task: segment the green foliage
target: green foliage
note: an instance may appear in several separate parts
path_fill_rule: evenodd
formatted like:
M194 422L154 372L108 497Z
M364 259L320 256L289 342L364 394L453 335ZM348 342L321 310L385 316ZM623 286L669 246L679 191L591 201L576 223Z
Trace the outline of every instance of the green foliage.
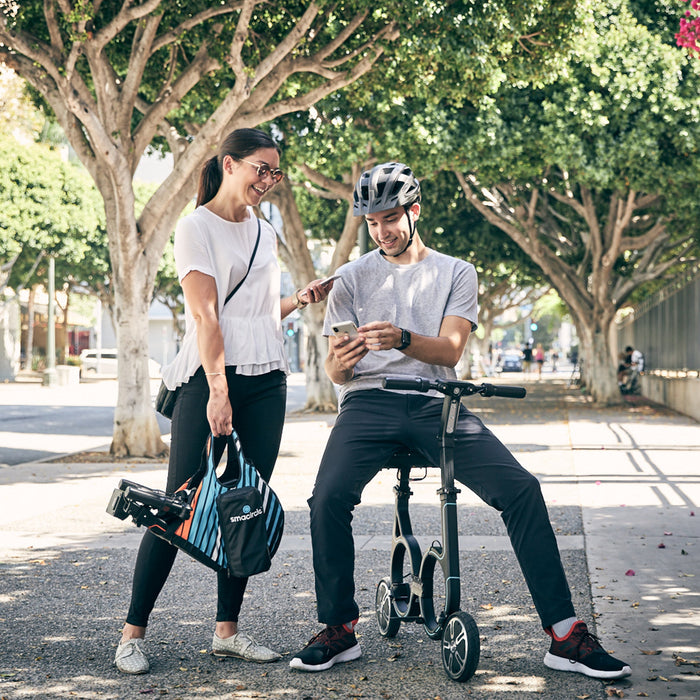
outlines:
M700 162L700 67L667 42L667 20L663 14L659 31L653 24L654 2L637 5L618 0L597 4L591 27L557 81L543 88L506 85L495 96L482 99L477 117L466 116L455 129L465 135L461 158L464 169L477 173L482 186L510 182L524 203L537 188L543 198L549 188L578 196L581 186L593 191L597 217L603 227L609 220L611 198L616 194L624 199L631 190L658 196L645 210L637 211L638 224L648 227L657 217L665 217L668 229L680 240L690 234L698 238ZM569 207L550 200L549 205L557 223L543 239L571 266L591 263L586 221L571 214ZM645 251L627 251L615 261L615 276L632 278ZM662 260L676 256L677 249L669 247ZM631 10L633 6L649 26L638 22Z
M422 205L419 229L425 243L439 251L471 262L477 270L480 279L484 281L515 277L520 287L534 287L543 283L541 272L526 254L503 232L483 219L468 203L452 175L446 172L441 172L421 181Z
M36 259L39 255L56 257L57 282L83 282L85 277L97 279L108 274L106 239L102 201L90 179L82 169L64 160L59 153L48 146L39 144L21 145L11 138L0 138L0 158L5 165L0 171L0 261L4 262L19 254L9 279L10 286L28 285L43 281L45 266L41 265L28 277Z
M555 166L566 171L588 187L625 192L628 188L649 192L658 191L660 183L678 193L691 182L697 182L700 147L700 72L676 49L665 44L660 37L635 21L623 0L598 4L594 27L575 49L570 62L555 83L543 88L507 85L496 96L483 99L476 119L465 118L457 128L469 130L462 157L467 168L478 169L481 181L490 185L505 179L525 181L539 178L549 168Z

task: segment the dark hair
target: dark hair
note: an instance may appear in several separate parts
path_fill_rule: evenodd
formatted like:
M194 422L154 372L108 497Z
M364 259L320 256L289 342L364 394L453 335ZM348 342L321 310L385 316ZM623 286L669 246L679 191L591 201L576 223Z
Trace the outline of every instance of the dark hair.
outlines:
M627 346L625 349L626 352L631 352L635 349L631 346Z
M211 200L216 194L222 182L223 162L224 157L228 155L237 160L243 159L260 149L267 148L275 148L280 154L280 149L271 137L262 130L250 128L242 128L233 131L226 137L220 147L218 155L212 157L206 161L201 171L196 202L196 206L200 206Z

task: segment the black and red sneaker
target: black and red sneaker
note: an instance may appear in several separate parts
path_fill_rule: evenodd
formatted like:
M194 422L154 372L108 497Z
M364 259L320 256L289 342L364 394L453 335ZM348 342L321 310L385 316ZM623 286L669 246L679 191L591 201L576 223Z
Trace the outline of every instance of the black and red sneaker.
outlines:
M290 660L290 667L294 669L312 672L327 670L337 663L346 662L359 658L362 653L361 648L354 634L354 622L349 625L328 626L312 638L303 649Z
M626 664L613 657L602 648L597 637L589 632L585 622L577 621L566 636L562 638L557 637L551 627L546 629L547 634L552 638L550 649L544 659L545 665L553 669L562 671L577 672L591 677L605 679L616 679L625 677L631 674L631 668Z

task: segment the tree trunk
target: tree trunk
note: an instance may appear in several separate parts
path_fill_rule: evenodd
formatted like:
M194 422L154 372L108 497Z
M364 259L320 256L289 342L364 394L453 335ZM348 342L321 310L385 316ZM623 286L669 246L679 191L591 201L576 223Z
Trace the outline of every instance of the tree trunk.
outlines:
M118 234L109 236L115 296L116 317L115 322L119 360L118 383L118 400L115 409L113 438L110 449L111 454L118 456L139 455L152 457L167 454L167 447L160 437L160 431L151 401L150 382L148 363L149 311L153 286L159 258L153 247L143 250L133 215L126 215L134 201L124 191L121 197L106 198L106 206L115 208L115 216L107 217L108 227L110 221L122 222L122 229ZM131 189L129 173L128 178L128 190Z
M306 338L306 362L305 366L306 384L306 399L305 410L322 412L335 411L337 406L336 394L332 383L325 373L326 341L323 335L323 322L326 306L325 302L308 306L302 311ZM280 247L280 254L292 277L295 286L300 287L304 286L316 276L311 256L307 244L306 234L291 186L287 181L283 181L271 194L269 199L279 210L283 220L285 241Z
M575 323L582 346L579 358L585 358L585 362L581 366L582 383L595 401L604 405L614 405L622 402L617 382L616 364L610 361L612 350L610 344L610 335L612 322L600 324L593 328L580 323L580 320Z
M19 368L20 350L20 338L21 332L19 300L15 297L4 301L0 300L0 380L14 381Z
M327 341L323 334L323 324L325 312L325 303L322 310L315 307L307 307L305 313L306 345L307 361L305 366L306 386L306 398L305 411L335 412L337 408L337 398L335 389L325 372L325 361L327 354Z

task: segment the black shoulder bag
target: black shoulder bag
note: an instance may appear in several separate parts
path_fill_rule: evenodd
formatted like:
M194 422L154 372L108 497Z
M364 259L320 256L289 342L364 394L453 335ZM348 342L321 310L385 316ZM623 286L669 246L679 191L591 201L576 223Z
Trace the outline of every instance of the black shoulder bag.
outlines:
M171 419L176 401L177 389L169 390L162 380L155 402L155 410L165 417ZM249 273L256 255L260 239L261 231L260 219L258 217L257 222L257 236L256 241L249 263L247 270L244 276L226 298L222 307L229 301L242 285L246 279Z

